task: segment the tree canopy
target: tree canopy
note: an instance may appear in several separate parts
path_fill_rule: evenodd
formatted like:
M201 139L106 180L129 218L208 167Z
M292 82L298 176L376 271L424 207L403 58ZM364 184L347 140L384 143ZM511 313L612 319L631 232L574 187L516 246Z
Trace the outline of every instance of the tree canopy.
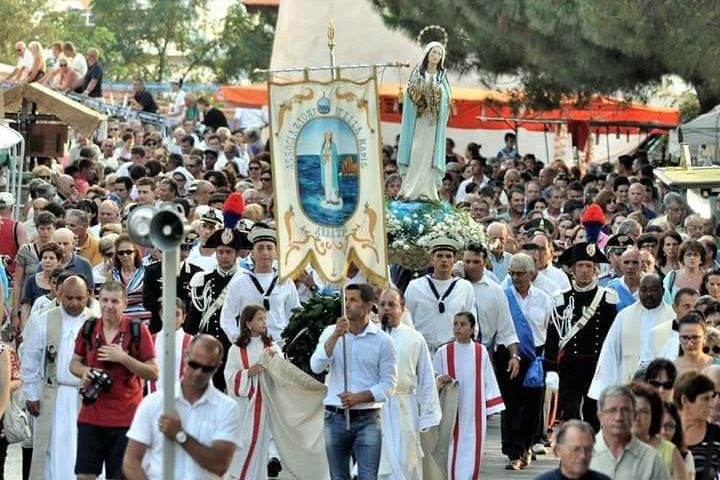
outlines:
M630 97L641 96L668 74L678 75L695 88L703 112L720 103L720 64L715 61L720 49L715 28L720 28L720 3L715 0L555 0L371 0L389 27L399 29L413 38L429 23L440 25L448 31L447 61L450 66L462 72L480 70L494 74L517 74L522 81L529 101L535 107L554 106L566 94L582 99L595 93L614 94L620 91Z

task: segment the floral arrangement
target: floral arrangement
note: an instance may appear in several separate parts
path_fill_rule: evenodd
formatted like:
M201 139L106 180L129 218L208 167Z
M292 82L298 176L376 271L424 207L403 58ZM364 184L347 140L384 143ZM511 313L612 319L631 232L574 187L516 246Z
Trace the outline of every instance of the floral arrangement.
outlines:
M411 270L421 270L430 264L429 245L432 240L439 237L445 237L454 239L464 245L475 243L485 243L486 238L483 226L472 219L468 213L454 208L447 204L424 202L408 202L392 201L387 204L386 211L386 228L390 261Z

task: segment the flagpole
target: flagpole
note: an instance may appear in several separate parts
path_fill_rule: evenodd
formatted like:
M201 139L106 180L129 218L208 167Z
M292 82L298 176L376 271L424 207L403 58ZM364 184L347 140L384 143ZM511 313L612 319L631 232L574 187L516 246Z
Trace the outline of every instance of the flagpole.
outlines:
M331 17L329 21L327 35L330 60L330 79L334 80L339 77L339 73L336 69L335 45L336 47L334 19ZM342 340L343 354L343 375L344 391L348 393L348 362L346 334L343 334ZM345 286L346 284L344 275L341 284L341 313L343 318L346 318L345 303ZM350 413L349 408L344 409L345 416L346 430L350 432Z

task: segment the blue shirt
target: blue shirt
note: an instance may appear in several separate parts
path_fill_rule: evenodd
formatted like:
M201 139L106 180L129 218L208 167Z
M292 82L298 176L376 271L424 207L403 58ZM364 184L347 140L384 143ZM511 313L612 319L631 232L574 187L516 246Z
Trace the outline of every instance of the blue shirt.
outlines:
M504 250L502 256L498 258L489 250L489 257L491 261L492 265L492 272L495 276L500 284L506 277L512 255Z
M350 332L346 333L346 340L348 352L348 392L355 393L368 390L373 394L374 402L355 405L354 409L380 408L394 392L397 382L397 365L395 347L389 335L382 331L378 325L370 321L364 331L357 335ZM338 407L342 405L339 395L345 391L344 386L343 340L338 338L330 357L326 355L325 344L334 332L336 325L330 325L323 331L310 361L311 370L318 375L329 368L326 383L328 390L324 401L325 405Z
M534 477L534 480L568 480L568 477L567 477L561 473L560 468L544 473ZM606 475L592 470L588 470L586 474L578 480L612 480Z

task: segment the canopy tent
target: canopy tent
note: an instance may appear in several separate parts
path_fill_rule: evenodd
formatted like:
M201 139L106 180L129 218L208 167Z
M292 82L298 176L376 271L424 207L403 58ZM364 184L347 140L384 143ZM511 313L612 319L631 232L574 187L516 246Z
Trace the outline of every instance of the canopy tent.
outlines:
M23 138L21 134L15 130L5 125L0 124L0 150L6 150L15 146L23 141Z
M36 105L38 113L53 115L83 135L90 137L105 118L105 116L47 87L34 83L17 85L3 91L5 113L13 113L21 111L24 100Z
M560 121L588 122L591 127L618 126L618 132L626 133L629 129L659 129L666 130L677 126L680 118L679 109L650 106L602 97L593 98L586 106L577 106L569 101L564 103L558 108L540 112L516 109L509 94L501 91L476 88L452 87L453 109L448 125L452 128L467 129L502 130L514 129L520 124L528 131L543 132L546 128L545 121L549 124ZM265 85L251 85L249 86L220 86L216 96L217 100L239 107L260 108L268 104L267 90ZM379 87L381 118L382 122L401 123L400 97L405 85L385 83Z
M720 106L716 106L714 109L686 123L682 124L678 127L679 142L693 145L717 145L720 141Z

